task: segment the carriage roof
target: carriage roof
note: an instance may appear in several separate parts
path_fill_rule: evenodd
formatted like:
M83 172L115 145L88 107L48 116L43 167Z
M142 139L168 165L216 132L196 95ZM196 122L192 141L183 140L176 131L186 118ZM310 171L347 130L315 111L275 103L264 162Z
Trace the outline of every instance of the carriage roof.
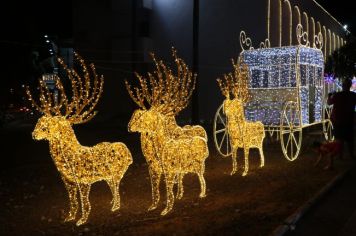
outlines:
M251 79L250 84L250 88L269 88L273 87L276 88L295 87L299 85L303 85L322 78L323 74L324 60L322 50L299 45L297 46L291 46L271 48L252 49L241 52L240 56L249 68ZM300 83L296 81L302 81Z
M285 64L299 64L315 66L319 67L323 67L324 63L323 53L320 49L312 48L300 45L296 46L291 46L270 48L252 49L241 52L240 56L242 56L245 63L249 65L250 68L259 67L271 66Z

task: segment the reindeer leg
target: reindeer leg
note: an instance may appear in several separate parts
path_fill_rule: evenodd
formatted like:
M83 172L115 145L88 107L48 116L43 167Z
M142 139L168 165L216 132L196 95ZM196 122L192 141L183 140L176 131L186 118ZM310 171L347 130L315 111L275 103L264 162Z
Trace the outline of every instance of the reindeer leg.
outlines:
M166 178L165 176L166 184L167 198L166 207L161 213L162 216L165 215L172 210L174 203L174 197L173 190L175 175L174 173L166 173Z
M246 176L248 172L249 168L249 160L248 162L249 154L249 148L244 147L244 170L242 176Z
M235 150L233 147L232 152L232 168L233 166L232 171L230 174L231 175L235 174L237 171L237 147Z
M115 194L114 187L114 181L111 179L107 179L106 181L109 187L113 197L110 203L113 204L114 204L114 198Z
M148 212L149 211L156 209L158 205L158 203L160 199L160 194L159 187L161 176L161 171L153 170L155 169L151 167L150 169L149 167L149 171L151 179L152 197L152 205L148 208Z
M63 177L62 178L62 179L64 183L67 190L69 196L70 206L69 212L67 217L65 218L65 222L74 220L78 209L78 202L77 197L78 189L76 184L68 181Z
M183 186L183 179L184 175L181 173L179 173L177 177L178 177L178 183L177 190L178 188L177 195L177 199L181 199L183 196L184 191Z
M259 147L260 161L260 167L263 167L264 165L264 155L262 145L262 143L260 147Z
M201 188L201 191L199 197L202 198L206 196L206 184L204 176L205 167L205 163L203 163L200 171L198 174L199 179Z
M113 195L113 202L112 209L110 210L114 211L118 210L120 207L120 191L119 193L120 183L122 179L123 175L124 174L121 174L117 176L116 175L113 181L113 190L114 188Z
M89 200L89 194L91 186L90 184L82 184L79 186L80 198L81 200L82 214L81 218L77 221L76 225L79 226L83 224L87 221L91 208L91 206Z

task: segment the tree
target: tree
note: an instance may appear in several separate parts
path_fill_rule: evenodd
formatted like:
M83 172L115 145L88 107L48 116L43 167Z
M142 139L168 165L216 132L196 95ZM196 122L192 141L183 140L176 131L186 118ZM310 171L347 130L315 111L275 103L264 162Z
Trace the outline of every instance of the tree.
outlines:
M342 79L349 78L356 76L356 38L352 36L350 36L346 44L335 51L327 58L325 65L325 72L329 74L333 74L336 78Z

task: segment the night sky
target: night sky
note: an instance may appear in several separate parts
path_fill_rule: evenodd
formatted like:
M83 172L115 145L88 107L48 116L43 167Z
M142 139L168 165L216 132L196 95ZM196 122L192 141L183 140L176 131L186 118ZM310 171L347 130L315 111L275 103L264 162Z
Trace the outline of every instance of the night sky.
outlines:
M347 24L348 25L348 29L355 37L356 33L356 16L355 7L352 6L352 1L342 0L317 0L317 2L321 5L343 25Z

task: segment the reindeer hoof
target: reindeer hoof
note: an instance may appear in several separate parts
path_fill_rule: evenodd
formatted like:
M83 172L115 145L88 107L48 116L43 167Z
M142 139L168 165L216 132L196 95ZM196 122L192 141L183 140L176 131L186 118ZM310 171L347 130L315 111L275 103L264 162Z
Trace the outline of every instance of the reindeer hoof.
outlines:
M64 219L64 222L67 222L75 220L75 215L73 214L74 215L70 214Z
M86 223L87 219L82 217L81 219L77 221L76 225L79 226L85 223Z
M246 176L247 174L247 172L243 172L242 175L242 176Z
M111 209L111 211L116 211L120 209L120 205L118 203L117 205L113 205Z
M202 193L198 196L201 198L207 197L206 196L206 194L205 193Z
M231 171L230 175L233 175L238 171L234 170L232 171Z
M166 208L161 212L161 216L163 216L170 212L172 210L170 209Z
M157 208L157 204L152 204L148 209L148 211L151 211L156 209Z

